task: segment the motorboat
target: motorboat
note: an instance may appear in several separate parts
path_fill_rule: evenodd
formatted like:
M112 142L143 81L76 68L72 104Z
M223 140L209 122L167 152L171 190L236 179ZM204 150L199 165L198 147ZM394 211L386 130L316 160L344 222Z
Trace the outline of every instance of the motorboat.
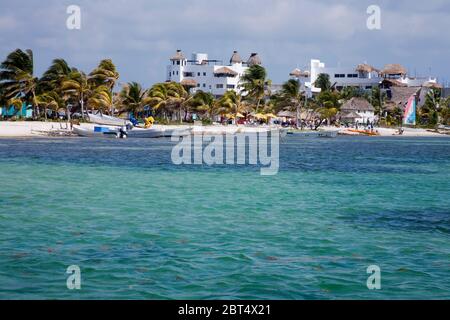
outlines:
M89 128L78 126L74 126L73 128L73 132L78 135L82 137L88 137L111 138L126 138L127 134L123 129L119 128L99 127Z
M123 119L106 115L102 114L97 114L87 113L90 122L102 125L119 126L124 126L131 125L131 121Z

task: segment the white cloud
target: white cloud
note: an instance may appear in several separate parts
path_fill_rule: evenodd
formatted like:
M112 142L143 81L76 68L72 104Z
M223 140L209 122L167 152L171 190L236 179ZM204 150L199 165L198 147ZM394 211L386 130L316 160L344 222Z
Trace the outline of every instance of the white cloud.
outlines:
M0 38L5 45L0 48L0 56L4 56L17 46L34 49L38 70L43 71L54 57L62 57L84 69L93 68L100 58L111 57L116 62L122 75L121 81L137 80L147 85L164 79L166 61L176 48L181 48L188 54L192 51L207 51L213 57L227 61L232 50L238 49L244 57L254 51L260 53L271 77L277 82L285 80L289 71L297 65L302 66L311 58L316 57L324 60L330 65L339 63L352 65L364 61L380 65L392 62L403 62L408 65L416 65L419 70L427 71L430 65L443 76L450 71L450 64L443 59L450 50L449 22L450 4L448 0L430 0L426 2L418 0L340 0L241 0L215 1L207 0L175 1L115 0L76 0L82 11L82 31L70 31L65 28L66 8L73 0L52 0L33 2L22 0L3 0L0 5ZM370 31L366 29L367 6L377 2L382 10L382 31Z

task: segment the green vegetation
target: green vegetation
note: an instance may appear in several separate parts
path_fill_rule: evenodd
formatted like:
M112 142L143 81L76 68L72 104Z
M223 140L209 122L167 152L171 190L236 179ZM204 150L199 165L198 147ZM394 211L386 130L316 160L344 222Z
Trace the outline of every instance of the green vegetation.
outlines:
M0 66L0 106L13 106L18 111L24 104L33 108L33 119L56 119L59 112L66 114L69 121L72 114L79 113L83 119L87 111L99 111L106 114L115 115L129 112L135 116L153 114L159 123L180 123L197 119L210 124L218 115L223 119L244 119L251 115L262 121L266 118L283 111L295 112L297 126L302 127L306 124L300 119L306 112L308 120L314 120L316 128L325 122L332 123L336 121L341 105L353 97L366 98L374 107L382 125L398 125L402 117L402 110L397 106L389 105L386 93L376 86L369 92L357 88L347 87L338 92L326 74L320 74L314 84L321 92L308 99L298 80L291 79L283 83L280 91L274 94L270 93L271 83L264 67L252 64L242 76L240 86L243 92L239 94L232 90L227 92L220 98L199 90L192 94L189 87L173 82L158 83L147 89L135 81L123 85L118 92L114 92L120 75L111 59L101 60L96 68L88 74L71 66L63 59L55 59L40 78L34 75L33 51L17 49L9 54ZM439 124L449 125L450 117L450 98L444 100L439 89L431 89L427 95L424 105L417 112L418 125L433 127ZM197 115L191 119L187 115Z

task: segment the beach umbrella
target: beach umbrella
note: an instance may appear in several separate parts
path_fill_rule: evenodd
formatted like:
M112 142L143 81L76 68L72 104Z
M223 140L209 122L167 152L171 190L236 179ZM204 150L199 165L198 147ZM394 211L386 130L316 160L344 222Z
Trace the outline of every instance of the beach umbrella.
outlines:
M245 118L245 116L243 114L239 113L238 113L235 115L239 118Z
M267 118L277 118L277 116L276 115L272 113L269 113L265 115Z
M265 120L267 118L266 115L259 113L258 113L253 116L257 119Z

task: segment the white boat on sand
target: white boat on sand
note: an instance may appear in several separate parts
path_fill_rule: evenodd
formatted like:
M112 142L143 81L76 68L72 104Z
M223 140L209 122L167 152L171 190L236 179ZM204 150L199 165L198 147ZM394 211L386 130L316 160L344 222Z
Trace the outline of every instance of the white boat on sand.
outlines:
M132 123L128 120L127 120L115 117L109 116L102 114L96 114L88 113L88 117L90 122L99 124L104 125L121 126L125 126Z
M78 135L82 137L89 137L110 138L123 138L124 136L123 132L122 132L118 129L114 129L105 127L99 128L102 130L97 130L97 127L92 129L79 126L74 126L73 128L73 132Z

